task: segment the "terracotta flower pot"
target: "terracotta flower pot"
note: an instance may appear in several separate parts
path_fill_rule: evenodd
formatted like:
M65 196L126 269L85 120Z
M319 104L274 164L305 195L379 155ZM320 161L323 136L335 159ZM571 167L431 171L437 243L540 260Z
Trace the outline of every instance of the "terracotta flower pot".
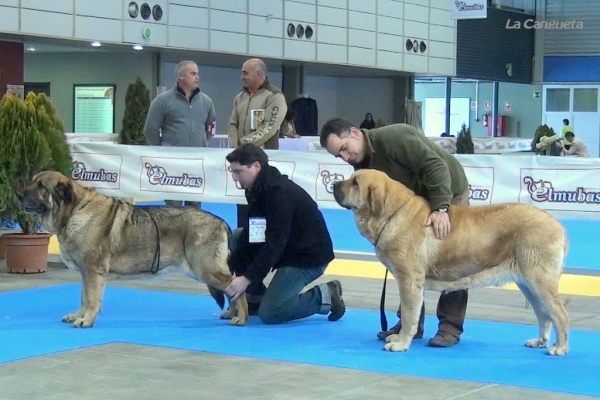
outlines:
M4 260L5 258L5 249L3 237L0 234L0 260Z
M2 235L4 243L7 268L9 273L40 273L47 271L48 248L51 235L46 233L42 233L30 235L20 233L16 234L6 234Z

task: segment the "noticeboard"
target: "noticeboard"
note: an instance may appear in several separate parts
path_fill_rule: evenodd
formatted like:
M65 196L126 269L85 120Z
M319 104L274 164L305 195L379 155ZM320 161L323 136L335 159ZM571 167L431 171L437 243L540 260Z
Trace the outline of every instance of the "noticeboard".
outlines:
M115 97L116 85L112 84L74 84L74 99L73 128L75 133L95 133L110 134L114 133L115 125Z

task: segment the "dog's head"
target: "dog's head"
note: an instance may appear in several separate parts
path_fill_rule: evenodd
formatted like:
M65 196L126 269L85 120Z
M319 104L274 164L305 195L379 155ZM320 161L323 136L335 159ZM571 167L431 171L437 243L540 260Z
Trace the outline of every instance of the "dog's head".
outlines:
M357 171L351 175L349 179L337 182L334 185L333 191L336 202L343 207L350 209L358 213L365 214L374 217L380 217L384 212L386 204L387 195L389 188L390 179L385 173L375 170L366 169Z
M53 225L56 220L61 218L66 205L73 205L77 199L72 181L60 173L55 171L45 171L35 175L31 183L23 189L17 193L17 195L26 212L37 215L42 221L45 224ZM46 227L51 230L51 225Z

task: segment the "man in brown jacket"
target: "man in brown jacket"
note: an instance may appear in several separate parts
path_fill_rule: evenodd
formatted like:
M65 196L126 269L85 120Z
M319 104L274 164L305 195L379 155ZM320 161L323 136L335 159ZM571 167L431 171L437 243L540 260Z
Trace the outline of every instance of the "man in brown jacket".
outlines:
M278 131L283 121L287 111L286 101L282 92L276 87L270 83L267 77L267 69L265 64L261 59L248 59L243 65L241 79L243 83L243 90L234 98L233 110L228 125L229 145L234 148L246 143L251 143L269 149L279 149Z
M432 212L427 222L427 226L432 226L436 238L444 239L452 229L447 211L453 205L469 205L468 183L463 167L454 156L427 138L410 125L404 124L395 124L369 130L359 129L349 120L337 117L331 119L324 124L320 133L320 144L331 154L342 159L357 169L371 168L379 170L408 187L429 201ZM427 344L433 347L449 347L458 343L462 333L468 297L468 292L464 290L440 295L436 314L439 320L438 332ZM425 309L423 305L415 339L423 338ZM381 339L400 331L401 321L389 331L380 332L377 337ZM402 318L398 310L398 317Z

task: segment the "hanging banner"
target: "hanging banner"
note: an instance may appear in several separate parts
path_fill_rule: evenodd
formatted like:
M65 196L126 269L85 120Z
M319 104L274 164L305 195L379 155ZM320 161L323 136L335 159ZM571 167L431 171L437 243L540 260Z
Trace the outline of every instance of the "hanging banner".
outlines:
M70 144L73 161L72 179L84 186L92 187L109 196L156 200L186 200L193 201L242 204L246 202L243 190L232 178L229 166L225 158L232 149L138 146L90 142L78 142ZM470 155L461 154L455 156L463 166L469 182L469 199L472 206L514 202L527 203L549 211L560 218L582 217L588 219L600 219L600 183L596 177L600 174L600 158L530 156ZM333 198L333 187L336 182L349 178L353 171L352 167L323 151L295 151L267 150L271 164L304 189L317 203L320 208L340 208Z
M465 1L451 0L452 4L452 19L483 19L487 17L487 0L467 0Z

